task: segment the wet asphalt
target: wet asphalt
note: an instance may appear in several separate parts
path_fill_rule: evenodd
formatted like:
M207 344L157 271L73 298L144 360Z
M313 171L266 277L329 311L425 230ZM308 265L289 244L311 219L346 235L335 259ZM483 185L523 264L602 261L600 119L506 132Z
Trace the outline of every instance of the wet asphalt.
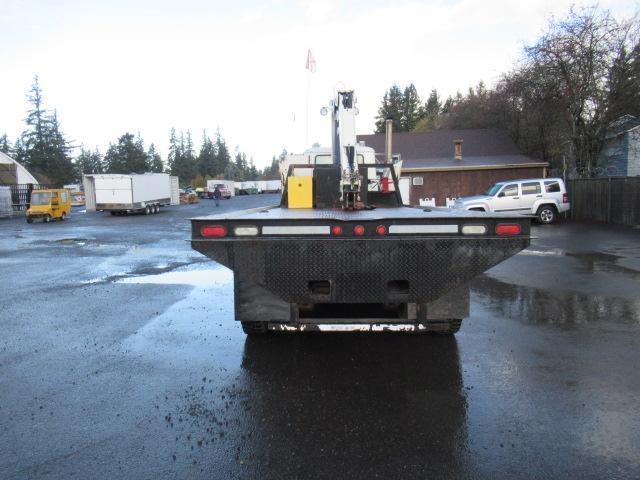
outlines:
M470 315L455 338L393 334L298 334L248 340L233 319L232 273L190 250L188 217L216 211L212 201L197 205L172 207L157 215L123 217L86 213L77 207L67 222L27 225L23 219L0 220L0 479L305 478L640 478L640 230L601 225L566 223L534 228L532 247L473 280ZM273 194L223 200L220 210L228 211L278 202Z

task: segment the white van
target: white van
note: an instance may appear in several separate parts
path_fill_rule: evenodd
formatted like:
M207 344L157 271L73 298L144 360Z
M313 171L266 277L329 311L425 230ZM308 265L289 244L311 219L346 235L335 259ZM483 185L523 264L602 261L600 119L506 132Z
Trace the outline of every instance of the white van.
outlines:
M484 194L472 197L458 198L453 208L491 212L504 212L528 214L536 215L540 223L547 224L554 222L557 218L558 214L570 210L570 205L565 185L561 178L545 178L541 179L526 179L506 181L497 183L488 189Z

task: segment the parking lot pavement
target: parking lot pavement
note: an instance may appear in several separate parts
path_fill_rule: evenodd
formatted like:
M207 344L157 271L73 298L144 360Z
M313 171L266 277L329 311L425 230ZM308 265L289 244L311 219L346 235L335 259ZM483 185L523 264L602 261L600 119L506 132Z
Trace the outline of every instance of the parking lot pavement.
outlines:
M0 478L428 478L640 478L640 434L640 348L640 231L609 226L566 223L534 228L532 247L473 281L471 315L455 338L424 336L341 334L275 336L264 339L246 339L233 319L232 273L190 250L188 217L217 211L210 201L168 209L158 215L119 217L75 211L68 222L29 225L18 219L0 222ZM277 195L240 197L221 203L220 212L278 202Z

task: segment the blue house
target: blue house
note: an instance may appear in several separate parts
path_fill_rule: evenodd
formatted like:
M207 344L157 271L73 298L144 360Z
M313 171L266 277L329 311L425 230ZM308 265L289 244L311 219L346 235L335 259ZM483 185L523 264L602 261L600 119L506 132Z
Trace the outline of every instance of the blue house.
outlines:
M640 118L629 115L624 115L610 124L606 134L604 144L600 154L598 162L603 171L602 176L640 176Z

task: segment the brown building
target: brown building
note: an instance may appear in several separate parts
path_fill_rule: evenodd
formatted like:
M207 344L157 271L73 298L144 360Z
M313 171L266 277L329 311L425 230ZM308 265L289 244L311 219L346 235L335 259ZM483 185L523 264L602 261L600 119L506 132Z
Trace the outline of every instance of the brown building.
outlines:
M410 204L418 205L421 200L435 198L436 206L446 206L447 199L477 195L485 191L493 184L500 181L527 178L540 178L545 176L548 163L522 155L514 143L505 132L491 129L469 129L467 130L439 130L421 133L403 132L393 134L392 148L394 155L399 155L402 161L401 188L404 197L408 189ZM358 135L358 140L373 148L378 153L385 152L385 134L373 134L371 135Z

